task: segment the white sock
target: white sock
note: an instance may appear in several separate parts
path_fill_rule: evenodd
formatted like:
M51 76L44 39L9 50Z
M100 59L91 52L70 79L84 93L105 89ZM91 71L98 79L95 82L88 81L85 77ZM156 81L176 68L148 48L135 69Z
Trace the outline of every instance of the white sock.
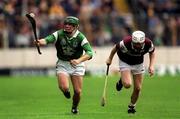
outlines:
M135 108L136 104L137 103L133 104L131 101L129 105L130 106L134 106Z

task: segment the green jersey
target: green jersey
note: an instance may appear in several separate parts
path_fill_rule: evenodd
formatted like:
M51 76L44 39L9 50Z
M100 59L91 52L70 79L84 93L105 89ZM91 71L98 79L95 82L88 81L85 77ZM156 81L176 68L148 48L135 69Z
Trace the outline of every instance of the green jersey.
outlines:
M83 51L85 51L85 53L91 57L93 56L92 48L91 47L85 36L78 30L77 30L73 36L69 38L64 32L63 30L59 30L50 35L45 38L46 42L49 43L55 43L56 48L57 52L57 57L62 60L67 61L74 59L77 59L83 55Z

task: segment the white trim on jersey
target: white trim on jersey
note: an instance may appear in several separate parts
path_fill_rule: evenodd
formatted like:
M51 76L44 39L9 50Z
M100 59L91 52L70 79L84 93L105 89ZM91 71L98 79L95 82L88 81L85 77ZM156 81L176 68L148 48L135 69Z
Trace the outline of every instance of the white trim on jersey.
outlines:
M81 47L82 46L87 43L88 43L88 42L87 38L84 38L81 43Z
M119 44L120 48L120 50L124 53L128 51L126 47L127 46L125 46L123 41L122 40Z
M72 37L77 37L78 33L79 35L79 30L77 30Z
M151 44L151 47L149 48L149 52L152 52L154 50L154 46L152 42Z
M54 36L56 41L57 41L58 35L58 31L57 31L53 33Z
M76 38L79 33L79 30L77 30L70 39Z

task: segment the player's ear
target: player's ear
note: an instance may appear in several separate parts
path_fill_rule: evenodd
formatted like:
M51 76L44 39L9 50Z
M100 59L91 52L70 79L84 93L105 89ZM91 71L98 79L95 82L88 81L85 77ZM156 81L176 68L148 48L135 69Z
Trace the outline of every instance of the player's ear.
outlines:
M79 28L79 24L75 27L78 29Z

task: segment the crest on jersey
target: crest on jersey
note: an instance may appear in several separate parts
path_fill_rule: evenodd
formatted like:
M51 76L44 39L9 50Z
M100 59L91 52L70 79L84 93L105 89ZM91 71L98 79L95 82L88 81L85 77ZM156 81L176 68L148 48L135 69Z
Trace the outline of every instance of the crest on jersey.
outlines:
M74 41L72 45L73 47L77 47L78 46L78 42L76 41Z
M66 40L65 39L61 39L60 42L62 46L66 45Z

